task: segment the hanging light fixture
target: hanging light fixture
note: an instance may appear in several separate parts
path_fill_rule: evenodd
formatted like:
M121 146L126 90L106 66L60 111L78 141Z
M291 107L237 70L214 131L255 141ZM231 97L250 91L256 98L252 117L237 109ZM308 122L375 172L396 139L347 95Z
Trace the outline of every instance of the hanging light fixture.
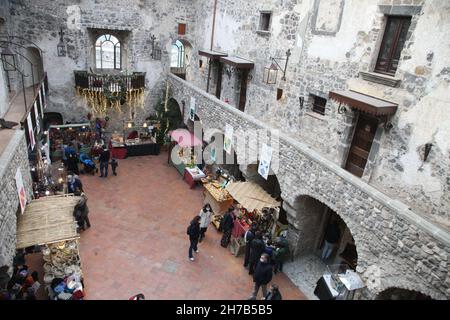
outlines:
M148 127L147 122L144 122L143 125L144 128L147 128Z
M57 46L57 52L59 57L61 57L66 56L66 48L65 46L63 37L64 35L63 29L61 28L59 33L60 37L60 40Z
M1 57L4 71L16 71L17 68L16 63L16 59L14 53L8 48L10 47L7 47L2 50Z
M264 83L269 84L275 84L277 79L278 67L272 62L270 66L264 68L264 77L263 79Z
M127 126L128 128L132 128L133 124L132 122L128 122Z

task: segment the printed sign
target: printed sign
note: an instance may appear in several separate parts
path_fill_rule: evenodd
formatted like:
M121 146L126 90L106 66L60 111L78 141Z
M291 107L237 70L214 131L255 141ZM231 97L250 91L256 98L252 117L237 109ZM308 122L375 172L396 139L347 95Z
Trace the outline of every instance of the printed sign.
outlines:
M271 159L272 159L272 148L271 148L265 144L262 144L258 172L263 178L267 180L269 175Z
M216 157L216 150L215 145L214 148L213 146L211 150L210 157L211 161L216 162L217 158Z
M31 111L28 115L27 119L28 129L29 138L31 150L34 150L35 142L34 134L33 129L32 121L31 116Z
M23 214L25 210L26 202L26 195L23 182L22 175L19 167L16 172L15 178L16 182L17 189L19 198L19 201L21 209L21 213Z
M195 106L195 98L193 97L191 97L190 102L190 120L193 121L195 120L196 107Z
M42 95L40 90L39 92L39 98L40 104L41 114L43 117L44 113L44 108Z
M224 145L224 150L229 154L231 154L232 145L232 141L233 137L234 129L231 125L226 124L225 128Z
M40 131L40 117L38 112L37 103L36 101L34 104L35 121L36 123L36 133L38 134Z

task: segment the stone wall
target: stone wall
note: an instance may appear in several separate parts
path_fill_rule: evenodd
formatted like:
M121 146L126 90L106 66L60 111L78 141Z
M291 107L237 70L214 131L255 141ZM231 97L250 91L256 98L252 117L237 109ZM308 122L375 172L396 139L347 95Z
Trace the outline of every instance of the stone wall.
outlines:
M0 70L0 118L4 116L8 109L9 104L8 103L8 92L7 79L7 75L2 66ZM9 23L10 23L9 7L9 3L6 1L0 1L0 16L3 20L0 23L0 34L8 32Z
M65 121L78 122L86 120L86 116L89 111L85 99L76 95L73 71L95 69L94 46L93 29L124 34L122 45L123 55L122 68L124 72L146 72L145 110L135 110L139 120L149 115L158 101L165 87L163 79L169 68L171 45L177 38L177 23L187 23L187 34L181 37L192 42L192 34L194 30L194 7L191 1L181 0L158 1L154 0L133 0L125 2L118 0L95 1L79 0L75 1L65 0L45 0L41 1L23 0L11 0L11 13L14 18L13 32L35 42L43 51L44 68L48 74L50 93L47 111L61 113ZM58 57L56 47L59 41L60 27L64 30L64 40L67 50L67 57ZM151 59L151 35L155 35L157 44L162 50L162 60ZM123 107L123 112L118 114L111 112L110 117L121 125L121 119L129 119L133 105Z
M24 186L26 191L27 200L30 200L32 196L32 179L31 177L24 131L19 130L15 130L12 138L0 157L0 201L1 205L0 210L0 266L7 264L12 266L12 261L15 254L16 244L16 214L20 209L15 177L17 169L20 168L22 174Z
M447 111L450 107L449 86L450 55L448 41L444 36L450 29L449 17L450 3L437 0L395 0L289 1L274 0L254 1L231 1L219 0L217 7L216 30L212 49L251 60L255 63L248 85L245 112L292 137L306 143L339 166L344 166L351 142L357 114L349 108L345 116L337 112L338 104L328 100L325 116L312 112L310 94L327 98L330 91L351 89L398 103L398 110L392 119L393 129L388 131L381 126L362 179L385 193L395 192L398 198L416 211L433 219L445 227L450 228L450 183L450 147L446 138L450 133L450 118ZM372 73L377 58L388 14L411 15L412 21L394 80L398 82L398 87L393 87L367 80L360 72ZM291 54L284 82L279 71L277 85L269 85L262 83L264 67L270 65L270 57L284 58L288 48ZM198 49L210 48L211 19L205 12L213 13L209 1L203 1L206 10L197 16ZM237 105L240 81L235 73L229 78L224 72L221 101L228 100L231 105ZM273 11L269 33L258 33L259 15L262 10ZM206 88L206 72L202 71L194 82L200 88ZM422 162L425 143L432 143L433 147L427 162ZM280 100L276 100L277 87L283 89L284 95ZM306 100L302 108L299 103L299 96ZM335 10L328 10L331 3ZM278 61L284 67L284 61Z
M407 288L413 287L417 290L438 299L450 298L450 279L448 264L450 249L450 233L424 219L405 205L378 191L360 179L347 172L306 145L281 133L280 138L279 169L277 175L281 188L283 200L293 207L301 196L309 196L323 203L334 211L344 220L355 240L358 254L358 271L366 282L368 289L366 297L372 298L386 288L401 285ZM181 104L182 100L189 101L189 97L196 98L197 112L205 131L210 128L224 131L226 123L232 125L235 131L242 130L252 133L259 129L267 128L266 124L245 113L243 113L192 85L170 74L169 78L174 98ZM291 244L297 245L302 235L298 233L302 219L291 211L288 218L290 223L289 237Z

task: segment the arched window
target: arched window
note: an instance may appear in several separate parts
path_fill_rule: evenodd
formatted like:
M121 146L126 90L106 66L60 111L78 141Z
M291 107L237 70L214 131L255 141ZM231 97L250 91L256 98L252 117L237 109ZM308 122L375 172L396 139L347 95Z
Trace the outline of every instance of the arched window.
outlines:
M181 68L185 67L185 48L183 44L183 43L178 40L172 45L171 58L171 67Z
M104 34L97 38L95 45L96 51L96 69L121 69L121 46L119 40L115 36L108 34Z

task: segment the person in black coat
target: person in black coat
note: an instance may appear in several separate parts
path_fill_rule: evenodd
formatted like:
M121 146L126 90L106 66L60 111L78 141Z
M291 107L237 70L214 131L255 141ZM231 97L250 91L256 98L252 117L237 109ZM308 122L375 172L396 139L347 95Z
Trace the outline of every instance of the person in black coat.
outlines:
M282 297L278 287L276 284L272 284L271 287L271 289L264 298L264 300L282 300Z
M200 216L196 216L191 222L187 230L187 235L188 233L190 241L189 254L189 259L193 261L196 259L194 259L192 251L194 251L198 253L197 245L199 240L200 232Z
M264 252L265 248L265 244L263 240L262 239L262 235L260 231L255 232L255 239L253 239L250 243L250 247L249 268L249 275L253 274L257 263L261 256Z
M246 245L245 248L244 267L248 267L250 258L250 245L251 241L255 238L256 230L257 230L257 226L254 222L251 226L251 227L244 235L244 240Z
M86 229L86 225L89 229L91 226L90 221L88 216L89 210L88 206L87 205L87 196L79 190L75 191L75 195L82 197L81 198L77 204L74 209L74 216L77 222L80 229L84 231Z
M254 289L252 295L249 300L255 300L257 296L260 286L262 289L263 297L266 297L268 293L267 290L267 285L272 279L272 274L273 270L272 266L269 261L270 257L266 254L262 254L256 266L254 274L253 273Z
M232 207L230 208L229 208L227 213L224 216L222 221L221 226L223 233L223 235L221 241L221 246L225 248L227 248L231 238L231 235L234 224L234 218L235 220L234 213L234 208Z
M110 152L105 145L104 148L101 154L99 159L100 163L100 173L101 173L100 177L104 177L106 178L108 174L108 169L110 157Z

